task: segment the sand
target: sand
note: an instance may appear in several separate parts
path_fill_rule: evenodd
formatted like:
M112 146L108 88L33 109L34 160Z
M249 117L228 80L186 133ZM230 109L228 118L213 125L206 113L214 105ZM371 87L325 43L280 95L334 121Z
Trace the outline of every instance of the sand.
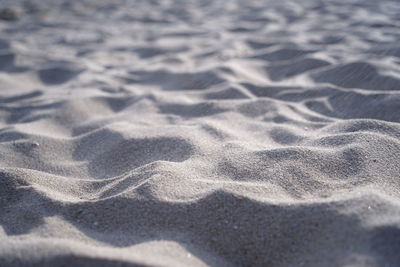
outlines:
M349 0L261 1L206 1L40 0L32 1L2 0L0 7L0 266L400 266L400 4L396 1Z

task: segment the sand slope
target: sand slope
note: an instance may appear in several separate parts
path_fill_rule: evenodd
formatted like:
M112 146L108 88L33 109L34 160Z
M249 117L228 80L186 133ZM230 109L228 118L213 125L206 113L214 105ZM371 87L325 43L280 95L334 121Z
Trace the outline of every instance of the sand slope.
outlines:
M0 266L206 266L400 266L400 5L395 1L336 0L332 1L177 1L94 1L37 0L33 1L1 1L0 8L12 7L17 19L0 21Z

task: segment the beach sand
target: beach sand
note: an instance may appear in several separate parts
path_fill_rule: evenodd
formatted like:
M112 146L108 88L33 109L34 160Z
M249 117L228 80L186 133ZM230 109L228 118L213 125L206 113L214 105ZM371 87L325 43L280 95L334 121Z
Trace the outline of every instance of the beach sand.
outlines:
M0 9L0 266L400 266L400 4L396 1L349 0L215 1L38 0L34 1L2 0Z

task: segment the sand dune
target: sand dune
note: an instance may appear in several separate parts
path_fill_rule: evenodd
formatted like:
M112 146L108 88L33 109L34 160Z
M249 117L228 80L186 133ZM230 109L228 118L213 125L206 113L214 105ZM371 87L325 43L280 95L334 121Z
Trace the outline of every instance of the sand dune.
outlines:
M400 6L397 1L334 0L280 1L186 1L62 0L0 1L0 231L0 266L340 266L400 266L400 49Z

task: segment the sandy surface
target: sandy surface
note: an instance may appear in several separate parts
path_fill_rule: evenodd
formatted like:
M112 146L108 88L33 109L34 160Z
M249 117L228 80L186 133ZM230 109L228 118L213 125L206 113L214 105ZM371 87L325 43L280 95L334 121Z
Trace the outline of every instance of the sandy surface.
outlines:
M98 1L8 1L2 0L0 6L13 9L0 12L0 173L0 266L137 266L400 266L400 2L367 0L303 1Z

